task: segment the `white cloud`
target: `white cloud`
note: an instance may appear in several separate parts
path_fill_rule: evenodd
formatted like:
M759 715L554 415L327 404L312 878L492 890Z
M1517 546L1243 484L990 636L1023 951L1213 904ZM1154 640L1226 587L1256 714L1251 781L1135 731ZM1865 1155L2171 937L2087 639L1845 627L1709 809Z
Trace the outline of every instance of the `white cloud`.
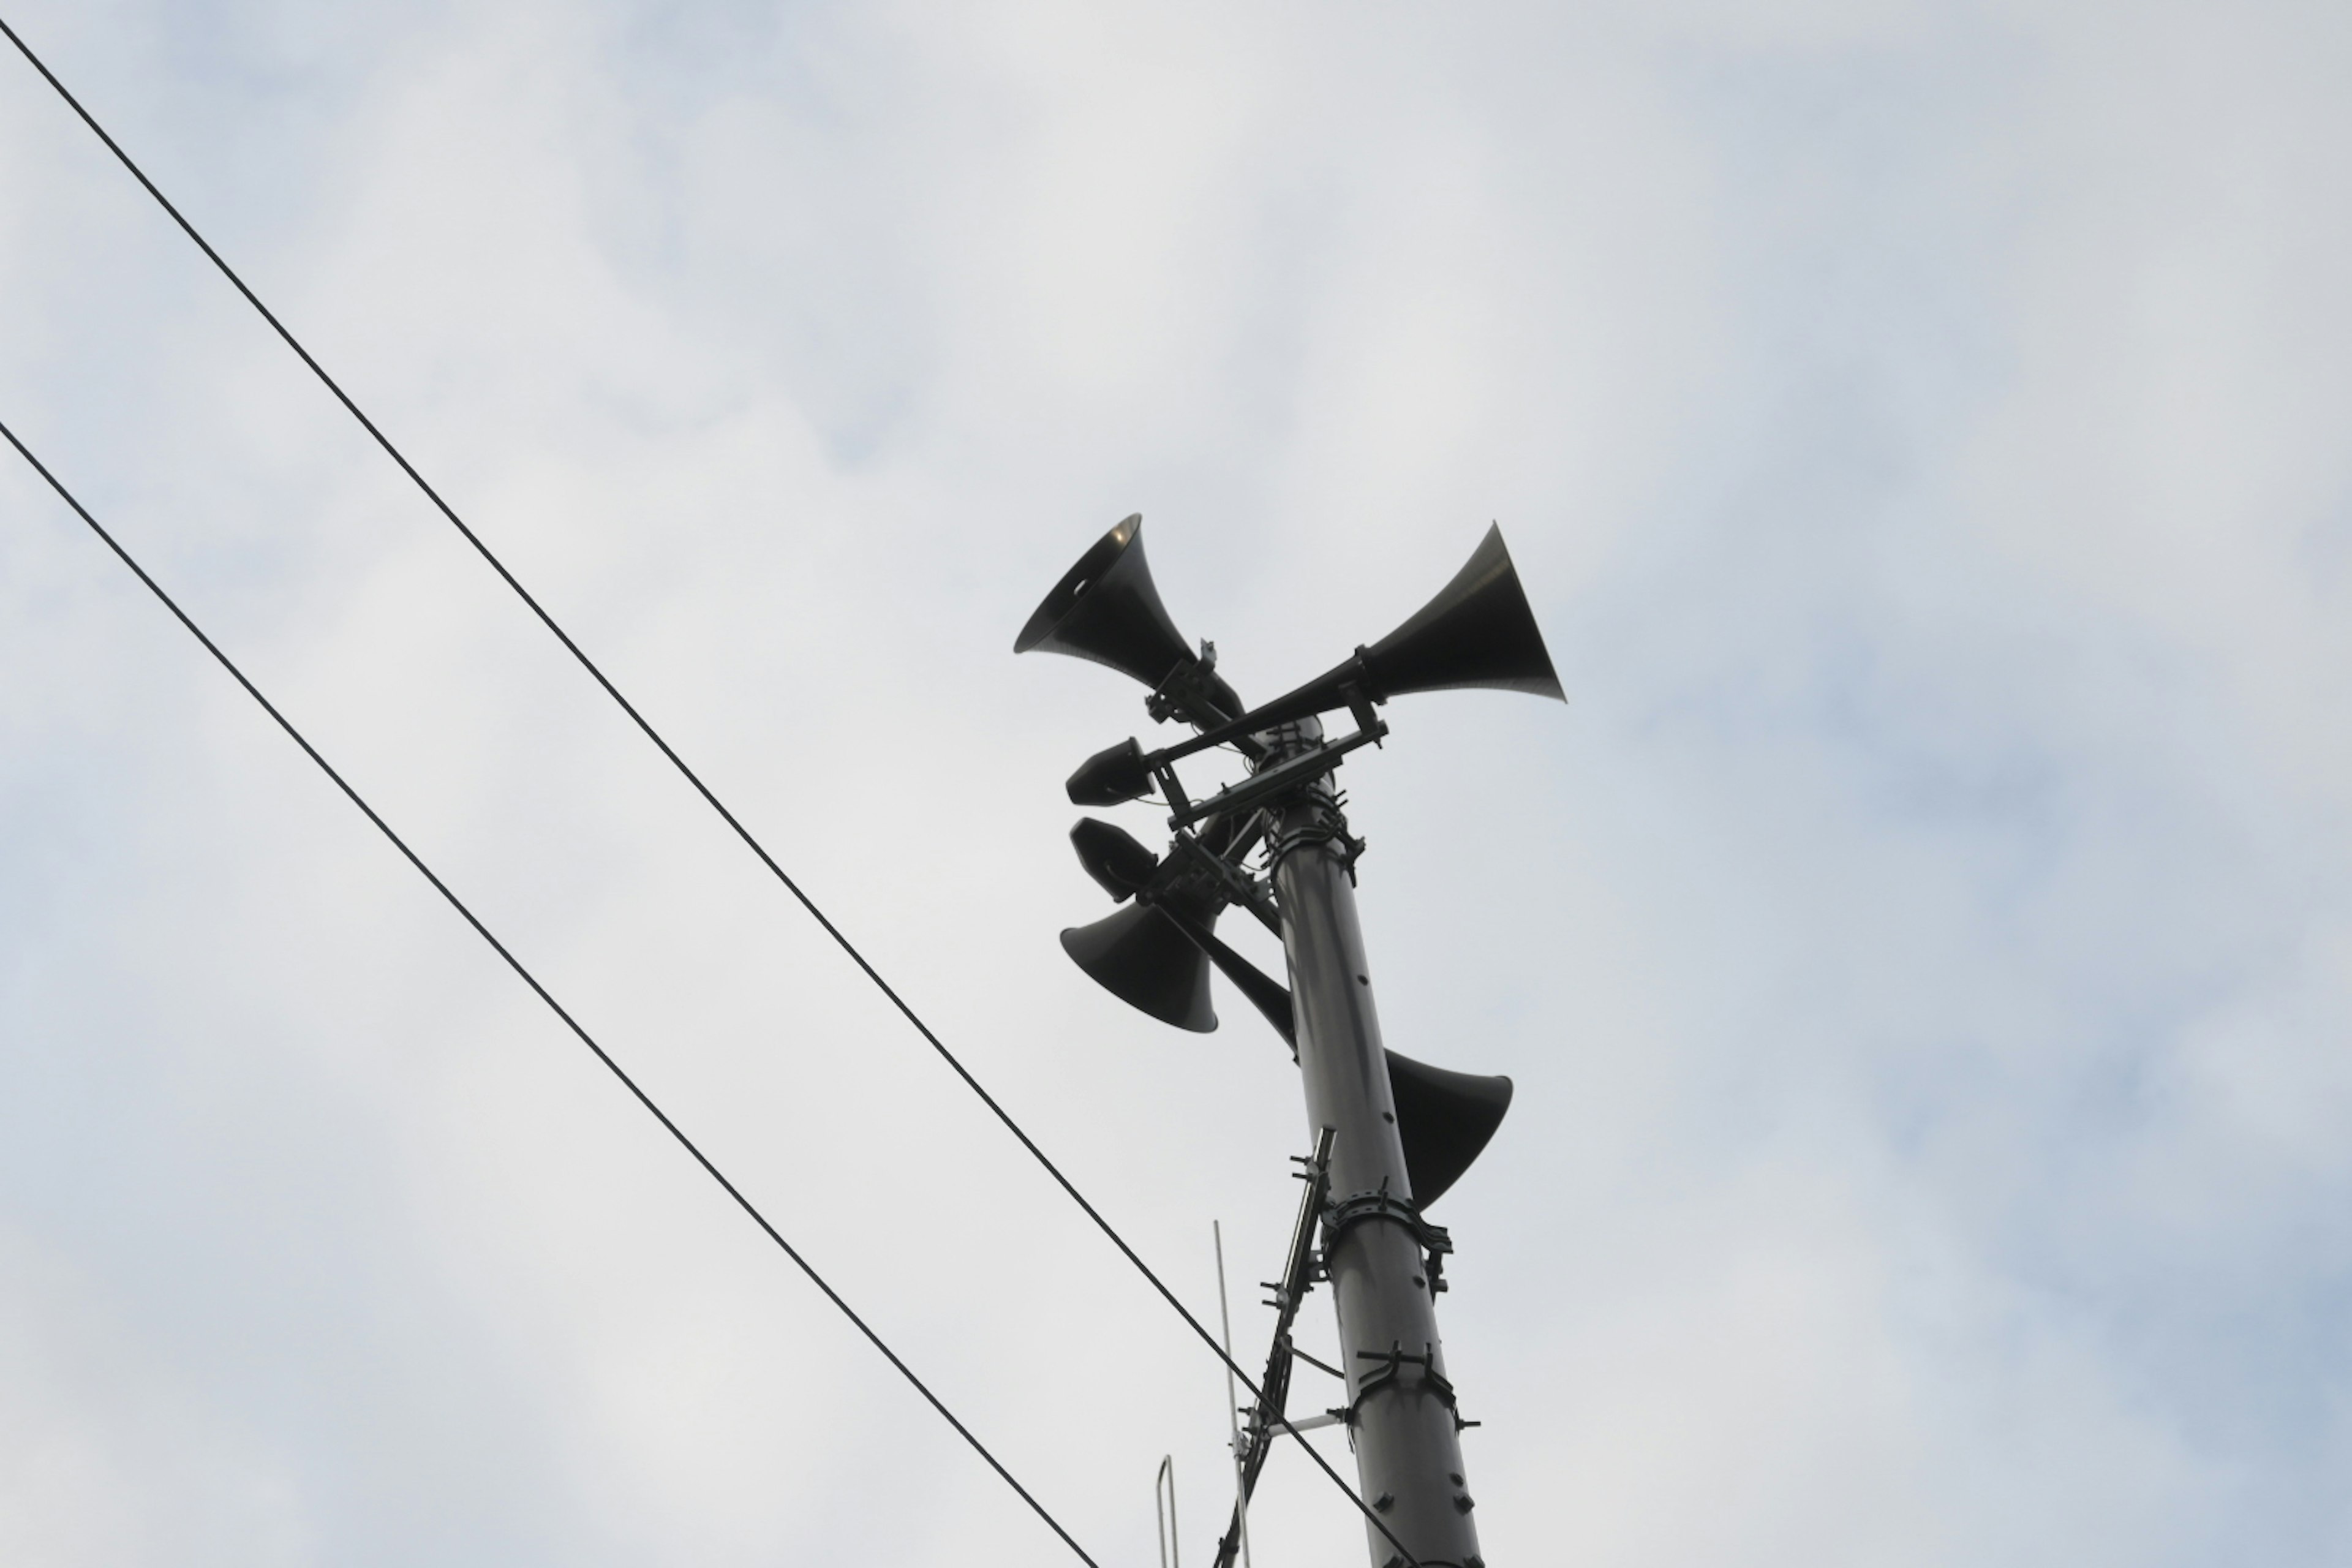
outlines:
M1412 699L1351 763L1366 918L1396 1047L1519 1086L1510 1122L1441 1215L1458 1236L1449 1346L1490 1560L2323 1563L2351 1531L2342 23L2319 9L36 6L10 16L1172 1283L1210 1301L1207 1221L1223 1219L1237 1274L1272 1267L1301 1135L1290 1068L1238 1003L1206 1038L1176 1037L1095 992L1055 949L1104 907L1066 856L1059 780L1138 720L1115 677L1013 659L1012 632L1091 535L1139 507L1187 635L1262 696L1401 619L1501 519L1576 701ZM27 476L0 476L0 1552L16 1562L1034 1561L1056 1548ZM1149 1488L1177 1454L1189 1542L1205 1549L1219 1455L1214 1365L45 91L0 70L0 408L877 1326L1107 1563L1151 1555ZM1270 1471L1255 1540L1270 1562L1360 1561L1346 1509L1295 1458Z

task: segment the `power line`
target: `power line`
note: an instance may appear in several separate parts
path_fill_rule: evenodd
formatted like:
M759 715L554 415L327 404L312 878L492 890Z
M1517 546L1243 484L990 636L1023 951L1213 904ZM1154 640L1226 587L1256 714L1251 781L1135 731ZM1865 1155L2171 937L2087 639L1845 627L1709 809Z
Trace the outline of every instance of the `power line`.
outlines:
M0 17L0 30L97 137L429 500L913 1027L1247 1390L1259 1398L1259 1387L1216 1339L1053 1162L628 699L295 336L5 19ZM1364 1500L1306 1438L1285 1422L1283 1427L1381 1535L1402 1553L1409 1568L1418 1568L1418 1561Z
M1089 1568L1100 1567L1045 1507L944 1404L915 1373L290 721L8 426L0 421L0 434L402 855L750 1217L843 1315Z

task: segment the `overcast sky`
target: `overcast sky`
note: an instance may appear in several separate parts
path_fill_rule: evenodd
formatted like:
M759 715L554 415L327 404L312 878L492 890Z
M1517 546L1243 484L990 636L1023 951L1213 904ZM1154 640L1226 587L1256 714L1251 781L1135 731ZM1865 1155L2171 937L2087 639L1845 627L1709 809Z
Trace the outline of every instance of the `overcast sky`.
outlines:
M1054 939L1109 908L1068 854L1061 780L1086 753L1150 725L1119 676L1008 648L1035 601L1107 525L1140 510L1164 598L1247 698L1286 689L1414 610L1499 520L1573 700L1454 693L1396 702L1390 743L1348 763L1369 942L1391 1046L1518 1086L1491 1151L1435 1210L1458 1244L1442 1308L1487 1558L1500 1566L2328 1564L2352 1552L2352 13L2339 4L1601 3L1570 7L10 1L5 13L1198 1311L1214 1310L1211 1220L1223 1221L1244 1357L1257 1357L1307 1131L1287 1055L1230 992L1220 1033L1181 1035L1098 992ZM1069 1558L12 455L0 463L0 1559L11 1564L1044 1564ZM1173 1454L1189 1562L1222 1522L1219 1369L16 57L0 54L0 412L1106 1564L1153 1564L1152 1471ZM1361 1531L1298 1455L1276 1454L1253 1518L1262 1563L1354 1568ZM1301 1343L1334 1353L1320 1293Z

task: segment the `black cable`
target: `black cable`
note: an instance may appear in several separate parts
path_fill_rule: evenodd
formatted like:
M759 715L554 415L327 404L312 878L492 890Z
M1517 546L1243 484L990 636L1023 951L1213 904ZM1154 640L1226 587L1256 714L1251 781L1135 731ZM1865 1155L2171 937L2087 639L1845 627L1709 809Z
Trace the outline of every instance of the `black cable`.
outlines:
M0 433L54 490L635 1099L937 1412L1090 1568L1100 1566L484 923L422 859L3 421Z
M0 17L0 30L110 151L411 480L846 954L1218 1358L1256 1398L1261 1391L1222 1345L956 1057L625 695L300 342L10 26ZM1420 1564L1358 1492L1294 1429L1290 1434L1326 1475L1345 1492L1368 1521L1404 1556L1408 1568Z

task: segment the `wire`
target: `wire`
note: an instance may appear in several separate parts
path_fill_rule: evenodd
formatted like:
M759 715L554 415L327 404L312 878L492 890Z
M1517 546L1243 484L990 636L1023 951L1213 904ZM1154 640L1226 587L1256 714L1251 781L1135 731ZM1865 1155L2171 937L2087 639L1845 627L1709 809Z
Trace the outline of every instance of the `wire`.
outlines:
M1044 1506L929 1387L471 910L367 802L3 421L0 434L589 1050L937 1412L1090 1568L1100 1567Z
M0 30L85 124L440 512L926 1041L1204 1343L1255 1397L1259 1388L1204 1326L1053 1162L658 731L275 314L3 17ZM1404 1558L1408 1568L1419 1568L1419 1562L1361 1497L1305 1438L1285 1424L1297 1444Z

